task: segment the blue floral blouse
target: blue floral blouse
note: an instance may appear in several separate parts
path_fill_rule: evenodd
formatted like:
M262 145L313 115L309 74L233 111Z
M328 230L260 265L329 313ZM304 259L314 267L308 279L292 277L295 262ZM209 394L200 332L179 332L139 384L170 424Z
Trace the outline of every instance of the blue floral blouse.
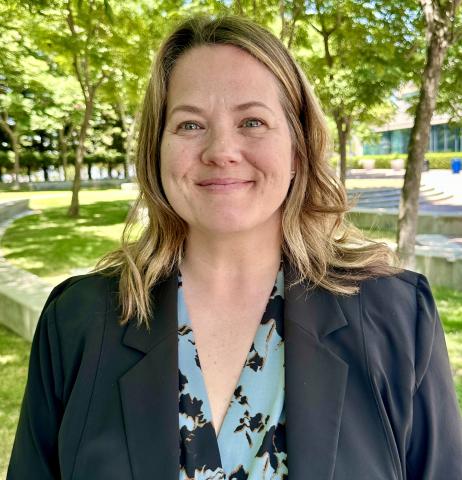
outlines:
M186 308L180 275L178 293L179 408L180 448L180 480L192 479L201 480L271 480L288 479L285 427L284 390L284 352L283 313L284 277L282 267L278 274L264 314L249 352L217 438L211 419L212 416L190 320Z

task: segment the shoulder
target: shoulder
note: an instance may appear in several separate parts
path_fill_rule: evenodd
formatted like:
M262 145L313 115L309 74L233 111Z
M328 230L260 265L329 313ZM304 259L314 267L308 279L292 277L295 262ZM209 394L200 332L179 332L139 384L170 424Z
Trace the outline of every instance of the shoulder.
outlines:
M43 375L51 379L55 393L63 402L67 402L75 382L80 372L86 372L87 381L94 372L99 359L107 324L118 326L118 315L112 291L118 286L117 279L96 273L69 278L55 287L47 299L37 324L31 350L31 365L41 366L35 371L39 384Z
M376 277L364 280L360 283L359 293L361 304L363 308L374 309L384 312L392 310L398 313L402 310L403 314L410 309L416 313L420 306L424 304L428 305L434 302L429 283L425 275L409 270L403 270L393 275Z
M118 277L95 272L93 273L71 277L62 282L53 289L45 305L45 308L52 304L62 313L83 311L88 310L95 311L99 311L103 304L105 304L110 296L116 294L118 287Z
M390 364L402 357L401 361L413 364L414 380L418 384L427 368L433 345L436 330L441 328L441 324L432 292L428 280L425 275L407 270L394 275L365 280L361 283L359 296L361 309L361 320L366 347L372 357L379 363L386 361L386 356L390 354Z
M379 290L384 288L400 290L411 290L416 288L420 280L426 278L424 275L407 269L403 269L392 275L373 277L363 280L360 284L361 292L367 291L372 293L375 288Z
M53 289L44 306L37 329L38 331L45 329L49 332L48 336L53 338L64 354L78 350L88 343L98 342L102 337L107 320L111 318L111 323L117 324L118 317L117 302L118 277L112 277L99 273L92 273L85 275L71 277L58 285Z

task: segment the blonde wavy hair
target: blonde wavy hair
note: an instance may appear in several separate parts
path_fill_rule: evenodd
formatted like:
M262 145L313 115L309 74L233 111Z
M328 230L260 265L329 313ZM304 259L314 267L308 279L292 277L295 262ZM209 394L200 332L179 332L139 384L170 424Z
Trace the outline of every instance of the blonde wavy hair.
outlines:
M305 76L282 42L267 30L242 17L228 16L216 18L196 16L181 23L162 43L153 66L143 105L136 161L139 195L127 220L119 249L107 255L98 263L96 270L119 275L119 293L122 312L121 324L133 319L148 327L152 300L151 291L154 284L173 273L182 259L188 226L171 207L163 192L160 177L160 146L164 128L169 79L176 62L186 51L202 45L225 44L241 48L257 59L273 73L280 87L281 102L287 117L298 161L295 178L282 207L282 253L296 273L297 281L307 280L311 286L319 286L340 294L352 294L358 291L358 280L396 273L397 258L386 244L367 240L362 233L345 219L345 214L350 208L345 189L327 163L328 135L324 115ZM133 228L139 226L140 211L146 210L146 223L136 240L132 240Z

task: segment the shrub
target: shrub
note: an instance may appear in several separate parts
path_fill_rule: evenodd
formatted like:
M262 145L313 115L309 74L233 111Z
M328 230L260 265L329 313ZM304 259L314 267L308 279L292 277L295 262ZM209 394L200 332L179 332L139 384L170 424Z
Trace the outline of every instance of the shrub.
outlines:
M391 168L391 160L399 158L403 158L406 163L407 157L407 153L394 153L392 154L373 155L351 156L347 158L347 168L362 168L361 160L366 159L375 159L375 168ZM430 163L430 168L437 169L451 169L451 158L462 158L462 152L426 152L425 157ZM332 166L336 166L340 156L336 155L329 160L329 162Z

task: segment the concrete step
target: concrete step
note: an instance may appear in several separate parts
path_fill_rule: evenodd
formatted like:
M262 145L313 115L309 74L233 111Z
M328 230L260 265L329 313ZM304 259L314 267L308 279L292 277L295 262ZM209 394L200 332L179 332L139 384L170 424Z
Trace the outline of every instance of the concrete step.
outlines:
M347 192L349 196L355 195L359 195L363 197L376 197L391 196L395 195L399 196L402 190L398 188L381 188L379 189L351 189ZM430 194L440 192L440 190L437 190L433 187L426 187L420 189L420 195L426 194Z
M351 196L350 199L356 198L359 203L366 202L378 202L395 201L395 200L399 201L401 195L389 195L387 196L361 196L357 197ZM420 195L420 200L425 201L433 202L434 201L440 201L452 199L452 195L442 192L436 192L431 194Z
M400 201L401 189L395 188L393 189L387 188L381 189L356 189L348 191L348 198L356 201L356 205L359 206L371 208L378 208L397 207ZM437 202L444 205L444 201L449 200L454 197L451 194L437 189L431 186L426 186L420 189L420 193L419 204L431 204Z

